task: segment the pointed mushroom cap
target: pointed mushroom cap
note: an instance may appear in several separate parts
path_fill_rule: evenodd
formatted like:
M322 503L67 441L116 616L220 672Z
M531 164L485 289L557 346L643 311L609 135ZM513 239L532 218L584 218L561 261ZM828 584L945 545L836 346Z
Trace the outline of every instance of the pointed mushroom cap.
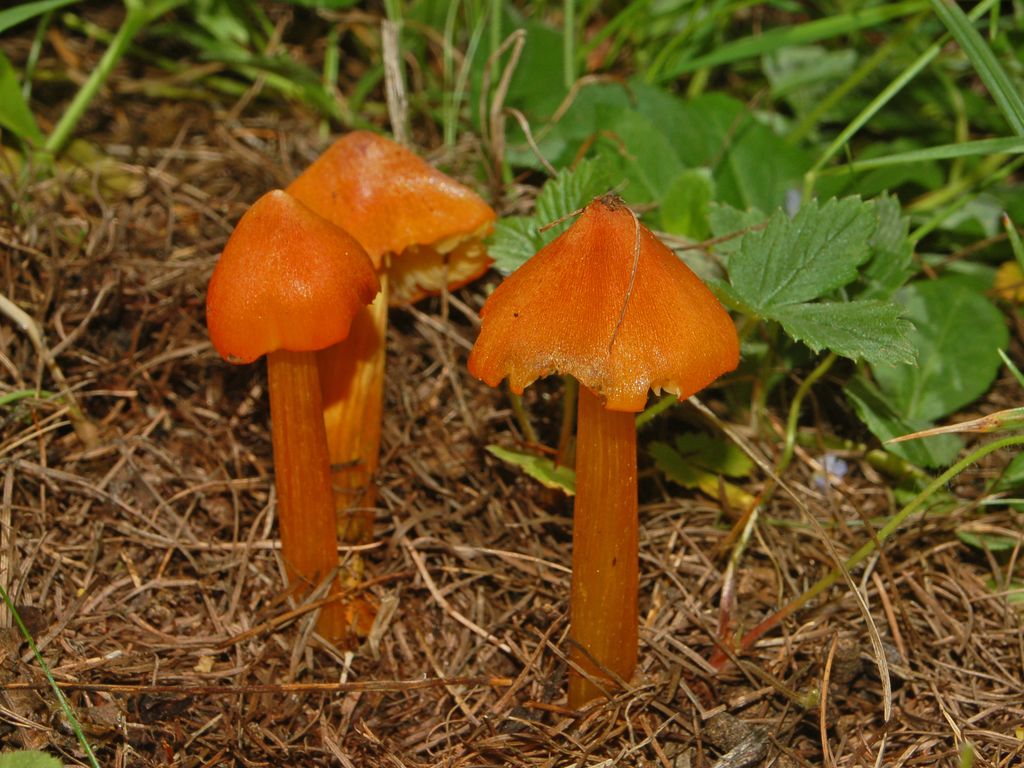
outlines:
M739 352L737 333L727 312L700 279L646 228L618 198L607 196L594 200L567 231L545 247L500 284L481 309L482 328L469 360L469 372L494 387L506 376L513 391L519 393L536 378L554 373L570 374L604 399L608 410L638 411L645 407L649 389L668 390L683 400L738 364Z
M364 246L378 270L387 265L385 255L392 254L390 288L394 302L414 301L427 294L440 291L446 282L451 289L467 283L484 273L491 263L481 240L491 231L496 214L475 192L455 181L398 143L368 131L354 131L340 138L287 188L288 192L316 212L347 230Z
M370 302L380 289L378 278L362 246L348 233L321 217L279 189L263 195L240 219L216 266L207 292L207 324L212 343L220 354L232 363L246 363L274 350L314 351L346 339L353 318L359 309Z

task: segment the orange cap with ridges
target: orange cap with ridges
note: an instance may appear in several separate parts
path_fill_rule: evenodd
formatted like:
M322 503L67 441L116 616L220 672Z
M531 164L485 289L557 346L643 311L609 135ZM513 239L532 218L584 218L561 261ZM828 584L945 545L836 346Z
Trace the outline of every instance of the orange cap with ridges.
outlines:
M442 289L445 275L449 288L465 284L485 272L491 263L481 240L491 231L496 214L476 193L439 171L412 152L393 141L368 131L354 131L337 140L286 189L289 193L316 212L348 231L363 245L379 270L387 253L396 257L391 268L391 290L395 302L411 301Z
M345 339L357 310L372 301L381 287L365 250L354 237L278 189L262 196L241 218L226 245L209 283L207 297L207 321L210 338L220 355L232 363L248 363L274 350L315 351Z
M503 281L481 309L482 328L469 360L469 372L494 387L506 376L513 391L519 393L537 378L554 373L570 374L603 399L608 410L637 411L644 409L650 389L670 391L683 400L739 364L738 337L731 318L712 293L686 265L651 233L617 197L607 196L592 201L570 228Z

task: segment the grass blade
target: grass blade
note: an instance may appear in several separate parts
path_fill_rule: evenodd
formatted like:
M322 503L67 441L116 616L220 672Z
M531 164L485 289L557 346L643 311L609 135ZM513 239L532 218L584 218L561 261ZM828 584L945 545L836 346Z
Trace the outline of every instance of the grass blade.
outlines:
M954 3L943 0L930 0L933 9L959 44L1017 135L1024 136L1024 100L982 36L974 27L969 17Z
M29 19L80 1L81 0L37 0L39 1L26 3L0 11L0 33Z
M807 44L843 35L861 29L877 26L891 19L912 15L927 7L921 0L912 0L908 2L891 3L855 13L841 14L797 25L776 28L722 45L709 54L677 62L659 75L659 81L670 80L688 72L757 57L782 48Z
M988 139L942 145L856 161L843 165L830 167L821 171L820 176L836 175L856 171L864 171L883 167L973 156L984 156L1004 154L1024 154L1024 138L1008 137L1009 138Z
M825 150L807 174L805 193L810 196L816 176L834 155L876 114L886 105L938 55L945 41L944 36L930 46L888 86L879 93L840 133ZM969 18L978 18L995 5L996 0L985 0L972 9Z
M7 591L0 585L0 596L10 612L20 632L25 639L51 687L72 730L77 738L93 768L100 768L99 764L87 739L68 701L54 679L48 666L40 653L33 637L23 622L21 617Z

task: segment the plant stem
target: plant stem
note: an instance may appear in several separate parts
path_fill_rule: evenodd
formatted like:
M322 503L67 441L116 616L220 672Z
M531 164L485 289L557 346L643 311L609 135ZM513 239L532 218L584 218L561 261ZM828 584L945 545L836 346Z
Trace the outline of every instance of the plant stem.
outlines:
M564 85L567 90L571 88L576 79L575 62L575 0L563 0L563 71Z
M136 35L153 19L184 3L186 0L169 0L148 4L142 0L125 0L126 16L107 49L85 83L77 92L43 145L43 153L54 157L65 145L90 104L109 77Z
M328 594L340 592L335 573L338 566L336 521L317 367L315 353L279 350L269 354L267 358L275 473L282 552L290 589L299 600L328 578L333 579ZM348 631L345 606L340 601L333 601L322 607L317 626L318 631L333 641L345 638Z
M638 655L638 530L635 413L606 410L597 395L581 385L578 400L576 478L576 496L573 527L573 566L570 616L571 660L590 675L614 688L632 678ZM602 694L602 689L572 669L569 680L569 707L577 708Z

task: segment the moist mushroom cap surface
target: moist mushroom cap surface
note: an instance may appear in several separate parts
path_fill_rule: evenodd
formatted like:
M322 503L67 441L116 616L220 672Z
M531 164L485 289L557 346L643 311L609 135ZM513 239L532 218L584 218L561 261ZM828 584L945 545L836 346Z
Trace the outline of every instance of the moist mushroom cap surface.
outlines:
M211 341L219 353L230 362L246 363L274 350L314 351L346 339L355 312L371 301L381 287L365 251L355 238L280 190L265 194L241 217L217 264L207 292L207 322Z
M537 253L499 285L481 310L482 327L468 363L471 373L494 387L506 376L513 391L519 393L535 379L552 373L570 374L602 398L609 410L638 411L645 407L649 389L670 391L682 400L738 365L739 351L737 332L727 312L700 279L670 250L636 220L629 208L611 195L592 201L568 230Z
M287 188L288 192L316 212L348 231L364 246L378 269L386 265L385 256L391 254L391 289L394 302L414 301L428 293L468 283L486 271L491 262L481 240L491 231L496 214L476 193L439 171L405 147L369 131L354 131L337 140Z

